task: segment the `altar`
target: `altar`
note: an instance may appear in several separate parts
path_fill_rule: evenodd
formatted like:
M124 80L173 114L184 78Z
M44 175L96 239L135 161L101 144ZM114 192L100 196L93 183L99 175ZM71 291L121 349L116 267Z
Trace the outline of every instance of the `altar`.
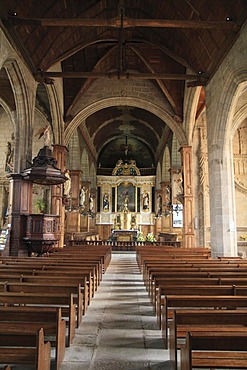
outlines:
M121 229L123 230L113 230L109 240L111 241L124 242L135 242L137 239L139 230L135 229L131 230L132 229L125 229L127 230Z

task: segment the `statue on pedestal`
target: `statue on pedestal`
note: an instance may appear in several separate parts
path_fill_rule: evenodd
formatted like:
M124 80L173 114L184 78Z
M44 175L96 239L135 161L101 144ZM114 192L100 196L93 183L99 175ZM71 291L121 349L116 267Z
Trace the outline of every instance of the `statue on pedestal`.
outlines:
M64 184L64 196L69 197L70 197L71 183L70 171L68 170L66 170L65 175L67 178L67 179Z
M80 191L79 205L82 207L85 207L86 193L87 191L84 186L83 186Z

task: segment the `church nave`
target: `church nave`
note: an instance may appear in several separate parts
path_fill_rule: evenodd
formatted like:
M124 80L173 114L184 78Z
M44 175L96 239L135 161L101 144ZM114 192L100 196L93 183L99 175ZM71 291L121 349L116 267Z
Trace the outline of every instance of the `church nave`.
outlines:
M126 370L159 369L171 369L168 350L164 349L161 337L161 333L158 329L157 324L150 301L142 280L142 276L139 271L136 261L136 253L113 253L111 262L108 268L88 310L82 322L81 326L77 329L75 338L71 347L66 349L65 357L62 365L61 370L113 370L122 369Z

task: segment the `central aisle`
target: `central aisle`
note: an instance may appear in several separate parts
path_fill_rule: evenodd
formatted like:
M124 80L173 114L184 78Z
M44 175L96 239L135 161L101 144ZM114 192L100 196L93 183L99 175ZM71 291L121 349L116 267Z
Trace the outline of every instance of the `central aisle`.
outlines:
M111 262L107 270L92 302L82 322L81 326L77 329L75 338L71 347L66 349L65 356L61 370L115 370L120 369L127 370L158 369L169 370L171 369L168 350L164 350L160 331L157 327L157 323L140 273L136 261L136 257L135 253L113 253Z

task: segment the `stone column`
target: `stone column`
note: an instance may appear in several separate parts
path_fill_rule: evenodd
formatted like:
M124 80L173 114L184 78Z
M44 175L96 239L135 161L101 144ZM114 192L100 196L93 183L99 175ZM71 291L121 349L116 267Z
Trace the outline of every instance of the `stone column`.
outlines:
M23 239L25 237L26 229L26 216L32 212L32 182L23 179L21 174L12 174L9 176L10 180L10 210L9 208L11 228L10 234L9 255L14 256L23 255L27 255L27 248Z
M63 204L63 184L58 184L60 185L53 185L52 188L52 202L51 213L55 215L59 215L60 219L58 231L58 236L60 233L60 239L58 243L58 247L62 248L64 245L64 232L65 212L65 208ZM65 172L65 165L66 161L67 149L65 146L55 144L54 146L53 144L53 156L57 162L56 166L62 171L60 172Z
M195 215L194 214L194 203L193 184L192 161L192 146L184 146L180 148L182 160L183 174L184 201L183 208L183 247L188 248L194 248L195 246L194 220Z
M234 178L232 158L232 148L229 141L225 147L224 154L216 145L209 148L209 177L210 199L210 209L211 231L211 249L213 257L222 256L237 256L237 250L236 215Z

